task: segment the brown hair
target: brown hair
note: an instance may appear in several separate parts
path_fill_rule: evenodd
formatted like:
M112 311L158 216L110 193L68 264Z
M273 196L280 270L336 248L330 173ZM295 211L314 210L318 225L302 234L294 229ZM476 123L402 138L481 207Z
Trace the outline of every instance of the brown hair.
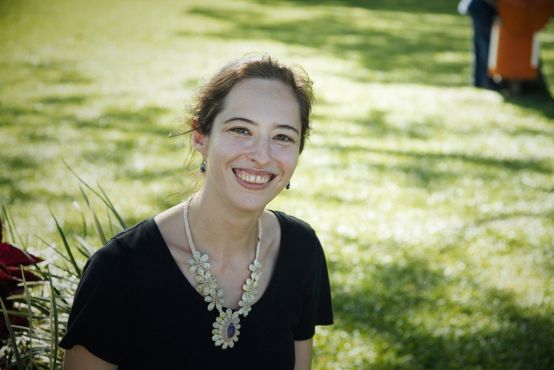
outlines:
M225 98L234 86L243 79L256 78L275 80L282 82L291 88L299 104L301 127L301 134L299 151L302 152L305 140L309 135L310 126L309 119L314 98L311 81L305 72L300 68L293 69L280 63L268 56L264 56L256 58L243 58L232 62L224 67L209 80L207 84L202 87L198 94L194 105L191 111L192 116L191 125L191 130L197 130L206 135L210 134L215 117L224 109Z

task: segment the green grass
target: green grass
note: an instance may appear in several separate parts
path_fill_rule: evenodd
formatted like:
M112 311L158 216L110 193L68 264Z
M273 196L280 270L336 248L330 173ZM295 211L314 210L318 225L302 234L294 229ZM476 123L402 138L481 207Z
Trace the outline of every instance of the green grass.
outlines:
M292 182L292 187L271 204L306 220L316 228L326 250L333 287L336 325L317 331L315 369L548 369L554 367L554 180L554 101L536 96L505 100L496 93L470 88L470 20L455 13L456 1L206 1L107 2L2 0L0 8L0 202L7 206L32 251L48 254L35 234L62 247L48 209L53 211L69 230L80 231L79 185L63 163L62 158L90 184L99 182L130 224L179 202L199 176L185 165L190 153L185 137L167 139L168 132L182 128L184 110L196 87L228 60L254 52L269 52L287 63L301 64L314 80L318 99L313 118L313 132ZM554 27L552 23L541 35L543 72L554 85Z

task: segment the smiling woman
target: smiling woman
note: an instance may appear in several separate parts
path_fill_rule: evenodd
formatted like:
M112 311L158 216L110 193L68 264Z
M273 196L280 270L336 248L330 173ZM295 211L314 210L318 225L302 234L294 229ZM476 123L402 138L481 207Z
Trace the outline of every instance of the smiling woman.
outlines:
M333 322L328 274L323 250L312 228L304 222L278 211L265 210L267 204L285 188L292 177L309 131L309 117L313 98L310 81L306 76L267 57L235 61L223 68L200 92L190 121L193 147L204 157L200 171L205 173L205 182L198 192L185 201L117 235L88 261L70 315L67 332L60 345L66 349L64 369L279 369L311 369L312 336L316 325L329 325Z
M207 179L205 187L214 187L213 191L229 193L220 202L234 202L236 208L256 210L262 208L278 194L289 182L298 161L301 138L300 134L301 128L299 106L290 88L280 81L255 78L239 81L227 96L223 110L217 115L209 135L204 134L198 130L193 131L193 145L205 157L206 175ZM254 192L245 190L259 190Z

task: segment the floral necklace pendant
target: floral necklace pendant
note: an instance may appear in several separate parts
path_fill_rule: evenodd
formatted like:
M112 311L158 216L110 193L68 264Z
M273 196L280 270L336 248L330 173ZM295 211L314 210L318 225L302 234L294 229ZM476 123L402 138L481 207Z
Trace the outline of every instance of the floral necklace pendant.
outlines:
M219 288L215 277L211 272L211 266L208 262L209 258L207 254L203 254L197 251L194 246L188 218L188 210L192 197L185 203L184 210L185 230L189 245L192 251L192 257L188 259L189 271L194 274L196 283L196 289L204 298L208 305L208 310L211 311L216 308L219 314L212 326L212 339L216 347L220 345L222 349L233 348L240 334L240 315L246 317L251 310L251 306L254 302L256 298L258 283L261 276L261 264L258 260L259 249L261 244L262 230L261 223L258 219L258 238L255 257L252 263L249 265L250 275L246 280L242 288L243 292L237 310L228 309L224 309L223 289Z
M232 348L234 345L234 343L238 341L238 337L240 333L239 329L241 327L240 323L239 312L237 311L234 312L230 309L228 309L224 312L220 312L220 315L216 319L216 320L213 324L214 329L212 331L212 339L216 346L222 346L222 349L226 349L228 347Z

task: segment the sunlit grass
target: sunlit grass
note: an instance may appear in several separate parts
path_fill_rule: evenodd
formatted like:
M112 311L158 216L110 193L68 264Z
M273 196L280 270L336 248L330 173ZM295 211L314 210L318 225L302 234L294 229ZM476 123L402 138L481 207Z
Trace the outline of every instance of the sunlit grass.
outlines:
M268 52L289 63L301 64L314 80L318 102L314 111L313 132L292 182L292 187L271 204L312 223L326 249L335 300L335 326L318 330L315 369L532 368L545 369L554 367L552 352L554 301L554 202L553 189L554 129L552 101L528 100L506 101L497 93L469 88L470 40L469 19L458 15L442 1L416 2L410 0L353 2L169 1L156 2L59 2L54 5L38 1L0 2L0 201L8 206L20 230L38 254L44 246L32 236L59 243L49 208L72 230L80 230L79 211L72 201L80 198L78 183L61 160L65 161L90 184L100 183L130 224L180 201L200 175L184 168L190 154L185 137L167 139L168 132L181 129L185 108L197 86L228 60L253 52ZM544 73L554 83L553 24L541 36Z

